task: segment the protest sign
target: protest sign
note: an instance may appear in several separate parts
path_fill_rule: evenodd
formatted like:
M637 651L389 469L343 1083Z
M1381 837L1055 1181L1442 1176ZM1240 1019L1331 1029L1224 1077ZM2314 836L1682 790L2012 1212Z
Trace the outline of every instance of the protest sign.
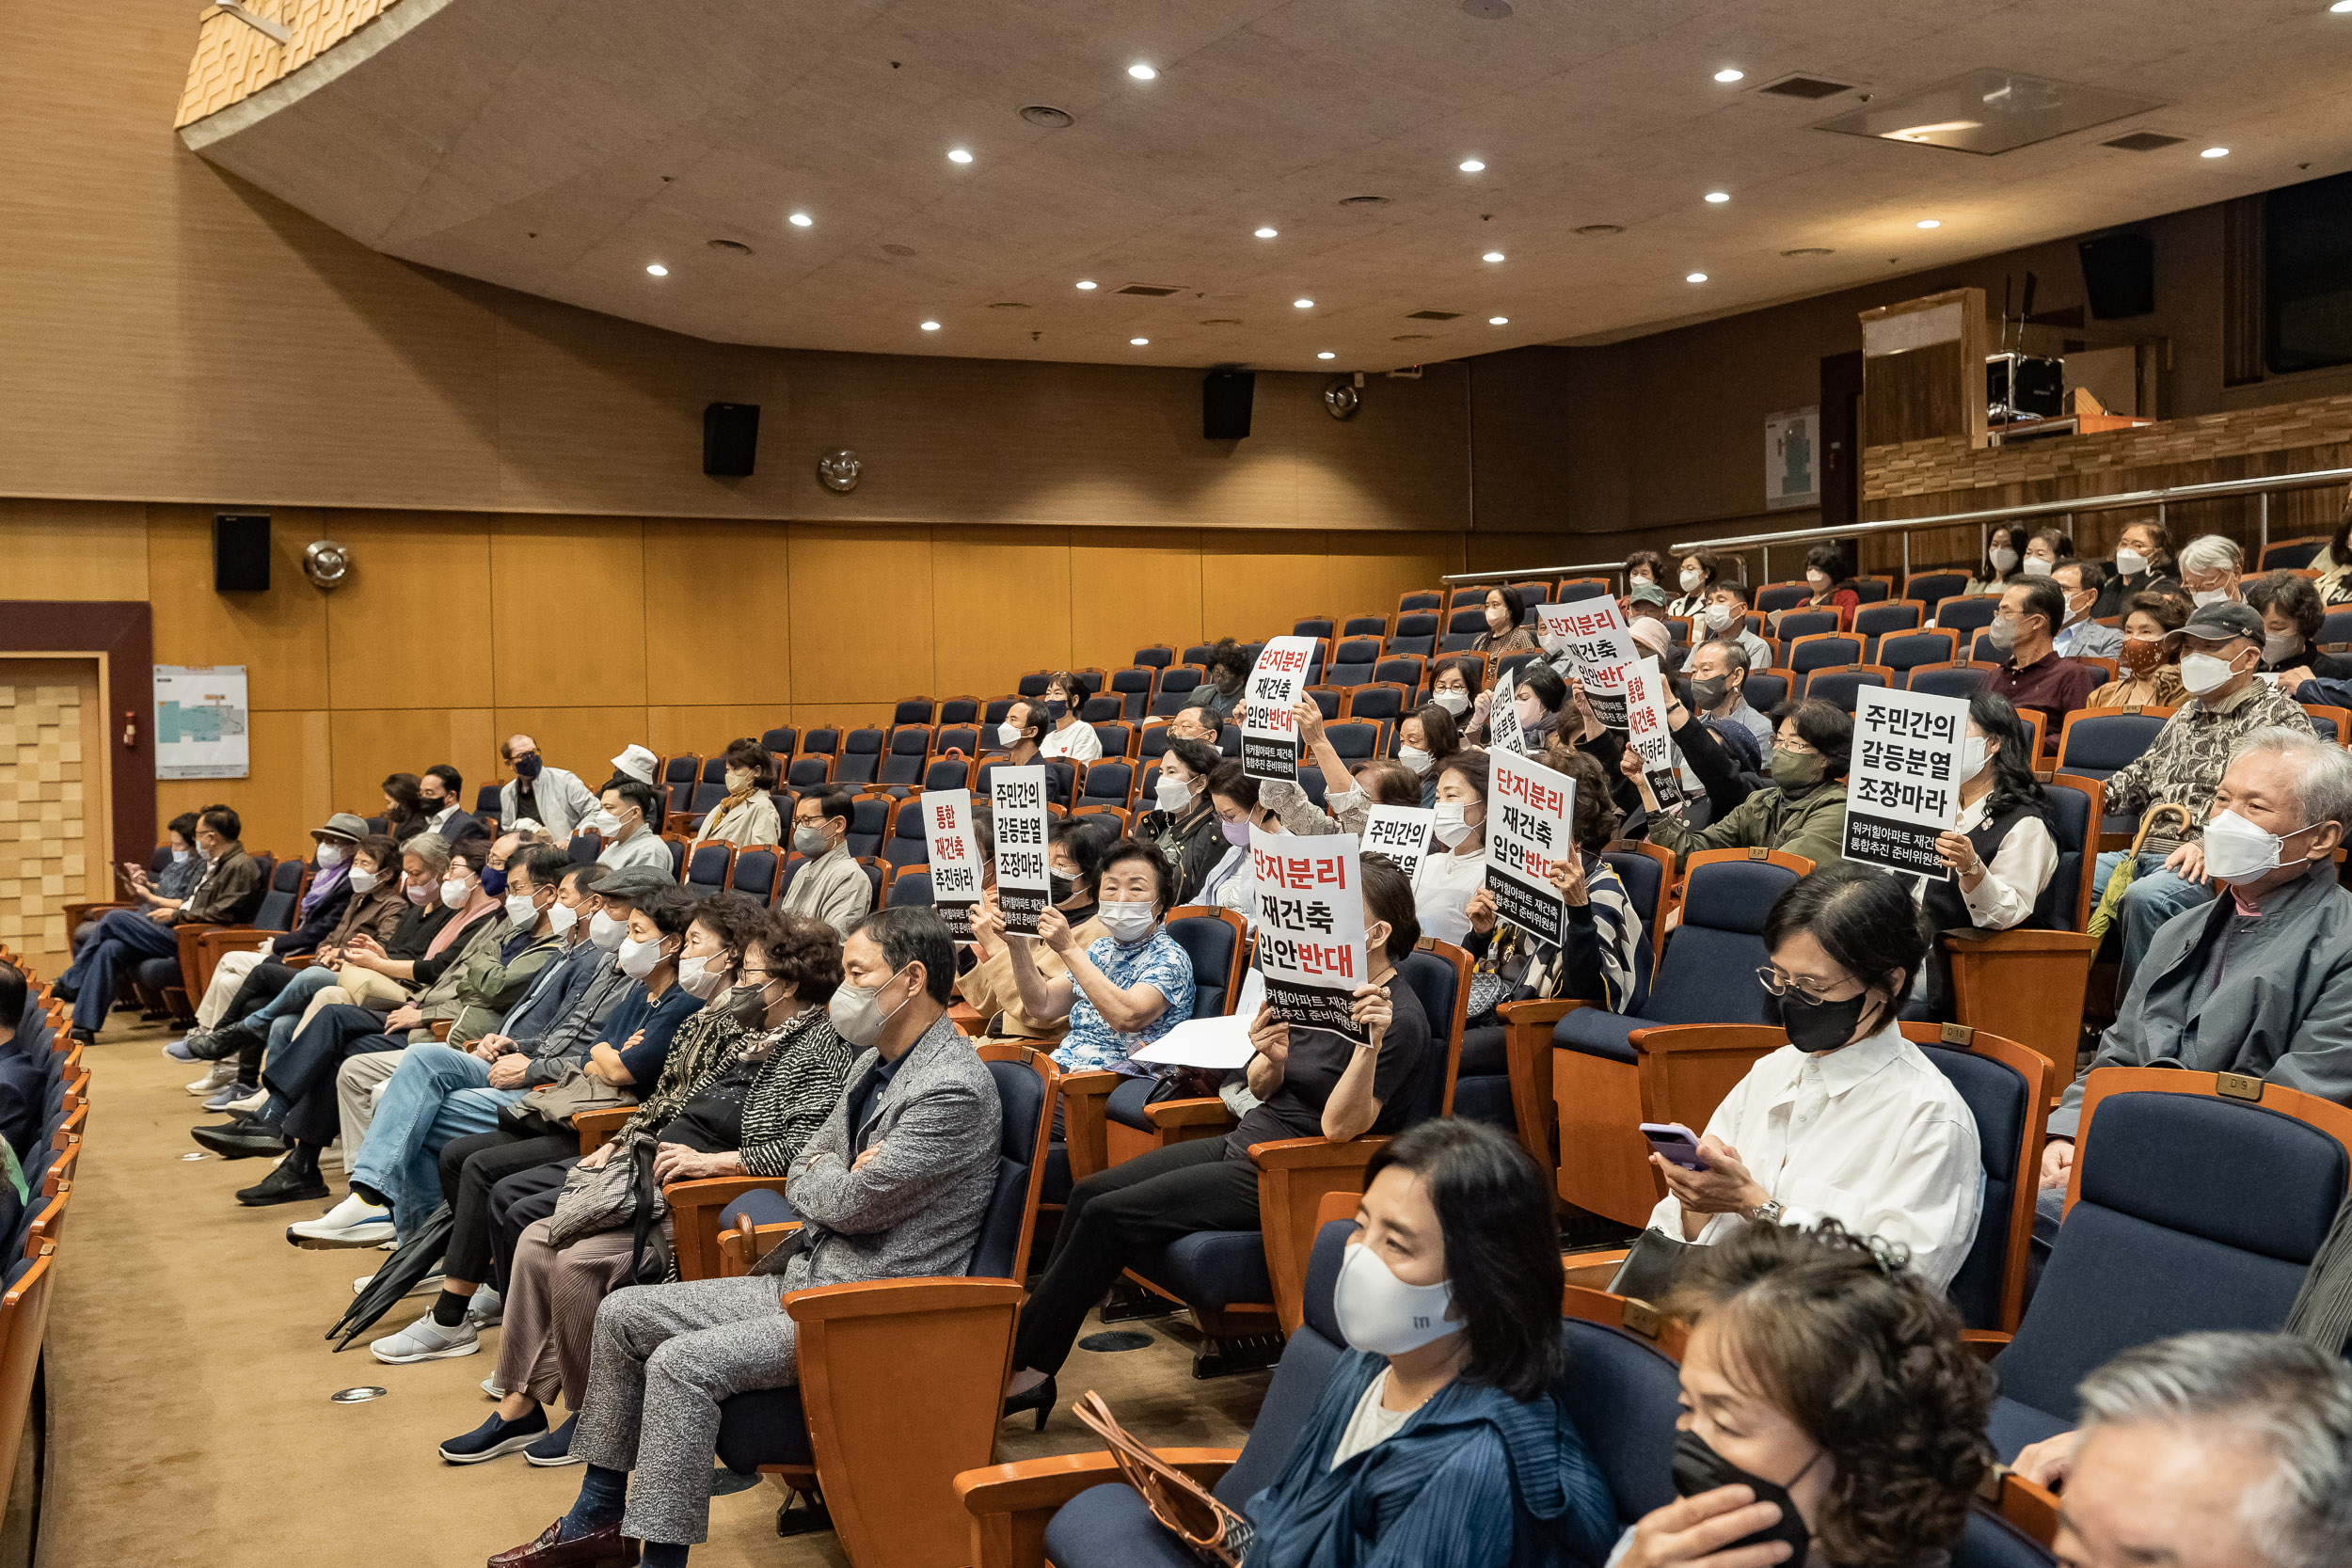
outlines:
M1516 684L1499 683L1490 703L1488 721L1490 751L1524 755L1526 750L1525 736L1516 713Z
M1359 1043L1368 1037L1352 1020L1353 993L1368 975L1358 840L1349 834L1304 836L1272 833L1253 825L1249 841L1257 899L1257 955L1268 1002L1279 1019L1295 1026L1324 1028Z
M1960 752L1965 737L1966 700L1867 686L1858 689L1841 853L1848 860L1945 881L1952 875L1935 852L1938 834L1954 828L1959 816Z
M1370 807L1361 836L1360 852L1380 852L1411 878L1429 850L1434 813L1429 809L1381 804Z
M1641 754L1645 776L1661 808L1678 803L1684 798L1676 765L1667 704L1667 681L1656 658L1642 658L1627 681L1627 706L1629 744Z
M1581 680L1597 720L1605 727L1621 730L1627 728L1626 689L1629 674L1640 653L1615 600L1603 596L1537 607L1546 647L1566 657L1569 673Z
M1536 762L1509 753L1496 752L1494 759L1485 884L1493 896L1499 916L1549 944L1559 946L1565 935L1565 901L1549 878L1554 861L1575 853L1572 837L1576 781Z
M1260 653L1236 712L1242 735L1242 758L1247 775L1263 780L1296 782L1299 746L1294 708L1305 687L1314 656L1315 639L1302 637L1280 637L1271 640Z
M971 798L969 790L935 790L923 792L920 800L934 908L959 943L971 942L970 912L981 896L981 870L971 823Z
M1017 766L998 764L990 774L998 900L1007 933L1038 936L1038 919L1051 901L1051 879L1047 858L1049 822L1045 798L1045 771L1041 765Z

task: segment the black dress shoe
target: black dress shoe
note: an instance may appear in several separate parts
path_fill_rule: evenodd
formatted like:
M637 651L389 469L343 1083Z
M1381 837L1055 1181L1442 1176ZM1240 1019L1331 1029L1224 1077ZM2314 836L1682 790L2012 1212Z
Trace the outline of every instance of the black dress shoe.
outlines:
M328 1188L315 1168L306 1175L295 1175L288 1163L281 1163L258 1184L236 1192L237 1200L246 1206L260 1207L295 1201L323 1199L328 1196Z
M278 1124L254 1121L238 1121L191 1128L191 1136L200 1146L228 1159L257 1157L276 1157L284 1153L288 1146Z
M1016 1414L1033 1410L1036 1414L1036 1430L1042 1431L1057 1401L1055 1376L1049 1375L1040 1383L1022 1393L1005 1396L1001 1418L1008 1418Z
M210 1061L222 1059L238 1054L245 1047L260 1040L259 1033L248 1028L241 1022L226 1024L189 1038L187 1046L194 1059Z

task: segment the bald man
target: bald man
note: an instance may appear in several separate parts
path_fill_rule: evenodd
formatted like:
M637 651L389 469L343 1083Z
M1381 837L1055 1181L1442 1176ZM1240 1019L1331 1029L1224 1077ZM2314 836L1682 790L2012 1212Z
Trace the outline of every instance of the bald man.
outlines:
M599 808L597 800L574 773L544 764L534 738L526 733L517 732L501 743L501 754L516 776L501 786L500 828L511 832L520 819L535 820L561 843Z

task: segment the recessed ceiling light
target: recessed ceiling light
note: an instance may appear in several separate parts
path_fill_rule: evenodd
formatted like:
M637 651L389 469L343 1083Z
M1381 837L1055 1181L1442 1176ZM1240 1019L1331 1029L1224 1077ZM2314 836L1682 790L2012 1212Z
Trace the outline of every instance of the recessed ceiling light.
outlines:
M1486 166L1480 160L1472 158L1464 160L1458 166L1462 172L1474 174L1484 171Z
M940 330L941 325L940 322L928 320L920 324L921 329L928 332Z
M1311 298L1301 297L1294 300L1294 307L1302 309L1313 308L1314 302Z
M651 276L659 277L668 276L668 270L665 265L659 263L647 264L645 271Z
M1149 81L1156 78L1157 71L1148 63L1138 62L1128 66L1127 72L1132 78L1141 81Z
M1317 355L1318 359L1325 360L1334 359L1336 356L1333 351L1320 351Z
M1263 239L1270 239L1278 236L1278 230L1270 226L1261 226L1254 230L1255 237Z
M1731 198L1728 192L1717 191L1707 193L1704 198L1708 203L1714 204L1727 203Z
M1099 285L1093 280L1078 280L1074 286L1081 291L1094 291Z
M1142 337L1136 337L1129 340L1131 346L1145 346L1149 344L1150 339Z
M2352 13L2352 0L2335 0L2334 4L2330 5L2329 9L2331 13Z
M973 160L973 155L968 150L961 148L953 148L946 154L949 161L961 165L969 165Z
M804 213L796 212L789 214L788 221L793 227L806 228L812 226L813 220L810 215Z
M2201 150L2201 157L2207 159L2218 159L2229 155L2230 149L2223 147L2211 147Z
M1713 79L1719 83L1726 84L1735 83L1743 79L1744 72L1737 69L1727 68L1715 72Z
M1505 254L1500 251L1489 251L1483 254L1482 260L1489 263L1500 262L1505 261Z
M1917 222L1916 227L1922 230L1934 230L1941 227L1940 220L1932 219L1924 219Z
M1499 315L1488 317L1488 324L1496 325L1508 325L1508 317Z
M1708 279L1708 276L1703 272L1692 272L1686 275L1686 282L1693 284L1706 283Z

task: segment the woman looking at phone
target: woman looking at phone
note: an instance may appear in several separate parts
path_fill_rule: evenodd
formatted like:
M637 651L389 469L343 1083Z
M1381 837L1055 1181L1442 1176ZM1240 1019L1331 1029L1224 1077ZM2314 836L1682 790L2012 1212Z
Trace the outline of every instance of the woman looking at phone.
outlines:
M1790 1043L1757 1061L1718 1107L1697 1146L1704 1169L1693 1170L1651 1154L1670 1191L1650 1216L1649 1227L1702 1246L1722 1243L1757 1221L1800 1227L1831 1217L1857 1235L1883 1237L1906 1248L1912 1267L1941 1293L1967 1254L1979 1223L1981 1155L1974 1117L1950 1082L1897 1028L1897 1013L1926 954L1928 938L1904 880L1876 868L1840 862L1797 881L1774 902L1762 932L1770 958L1757 979L1776 1001Z

